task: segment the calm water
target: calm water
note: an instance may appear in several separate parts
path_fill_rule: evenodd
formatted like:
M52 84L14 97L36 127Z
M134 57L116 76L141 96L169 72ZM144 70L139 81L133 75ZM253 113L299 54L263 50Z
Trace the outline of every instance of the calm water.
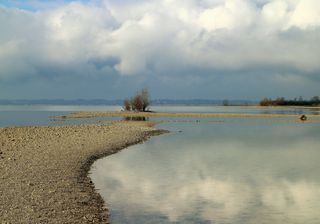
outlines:
M50 116L65 115L71 112L80 111L120 111L122 106L55 106L40 105L28 106L8 106L0 105L0 127L15 126L42 125L61 125L68 124L91 123L95 123L101 120L106 120L123 119L121 118L110 118L78 119L70 119L63 121L55 120L47 118ZM206 113L232 113L277 114L311 114L320 115L320 109L309 109L281 108L271 108L239 107L230 106L226 107L220 106L154 106L150 108L155 111L174 112L183 112ZM184 118L151 118L151 120L187 120ZM196 119L188 119L192 121Z
M78 119L58 120L50 119L49 116L53 116L66 115L71 112L80 111L119 111L121 108L121 106L50 106L46 105L42 106L41 105L27 106L8 106L0 105L0 127L17 126L43 125L63 125L70 124L91 123L95 123L100 120L110 120L116 118L108 118L100 119L102 118L86 119Z
M201 119L199 123L175 123L165 124L159 127L171 130L170 134L155 137L143 144L137 145L116 154L97 161L93 166L91 177L110 208L111 223L225 223L249 224L264 223L281 224L285 223L314 224L320 224L320 123L271 122L271 120L249 119L226 119L222 122L211 122Z
M99 160L94 164L91 176L96 186L107 202L111 213L111 223L238 223L248 224L265 223L291 223L316 224L320 223L320 123L293 123L278 118L276 123L271 119L201 118L199 122L194 122L200 118L173 118L181 122L171 122L163 124L161 128L169 129L172 133L153 138L144 144L134 146L115 155ZM51 120L47 116L64 115L74 111L95 111L120 110L122 107L102 106L0 106L0 127L34 125L55 125L89 123L95 123L100 120L121 119L119 118L71 119L64 121ZM164 106L151 108L156 111L213 113L240 113L305 114L320 114L318 110L283 108L267 108L219 107ZM151 118L170 120L171 118Z

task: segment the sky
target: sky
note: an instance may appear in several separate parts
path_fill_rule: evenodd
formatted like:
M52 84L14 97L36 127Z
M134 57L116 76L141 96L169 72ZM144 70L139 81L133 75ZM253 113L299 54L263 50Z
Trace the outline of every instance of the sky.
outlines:
M292 98L301 96L309 98L320 94L320 0L84 0L80 1L64 0L0 0L0 99L92 99L96 98L109 99L120 99L130 96L142 88L148 88L153 98L188 99L236 99L259 100L265 97L281 97Z

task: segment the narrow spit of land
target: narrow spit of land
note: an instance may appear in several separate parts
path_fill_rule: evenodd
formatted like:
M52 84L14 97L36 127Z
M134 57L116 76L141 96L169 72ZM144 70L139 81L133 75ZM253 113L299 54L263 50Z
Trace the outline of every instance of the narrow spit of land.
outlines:
M165 130L159 130L152 127L155 123L149 122L114 122L109 124L93 125L79 125L40 127L24 127L0 128L0 223L108 223L107 210L101 197L95 190L93 184L88 176L88 172L93 162L98 158L112 154L130 145L139 143L146 140L151 136L162 134Z
M289 118L296 119L300 117L298 115L280 114L256 114L234 113L185 113L163 112L137 112L115 111L93 112L84 111L86 112L73 112L68 115L64 116L53 116L50 118L56 119L79 118L84 118L107 117L207 117L234 118ZM306 115L310 118L320 118L320 115Z

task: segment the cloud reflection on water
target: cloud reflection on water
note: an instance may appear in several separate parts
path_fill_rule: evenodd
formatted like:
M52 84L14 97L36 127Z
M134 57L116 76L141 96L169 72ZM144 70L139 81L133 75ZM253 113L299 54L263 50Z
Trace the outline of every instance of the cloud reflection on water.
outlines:
M121 214L128 220L139 219L139 222L152 223L158 223L150 221L150 217L162 217L162 222L201 223L312 223L319 223L320 199L320 177L318 173L320 161L319 141L312 137L298 136L302 133L310 133L289 130L283 136L297 137L291 141L270 141L269 137L281 133L283 127L279 126L277 130L269 129L265 130L266 139L257 141L241 141L242 137L223 139L218 135L208 140L187 138L188 132L183 136L164 137L156 138L145 144L139 145L111 157L96 162L92 178L111 209L111 213L121 210Z

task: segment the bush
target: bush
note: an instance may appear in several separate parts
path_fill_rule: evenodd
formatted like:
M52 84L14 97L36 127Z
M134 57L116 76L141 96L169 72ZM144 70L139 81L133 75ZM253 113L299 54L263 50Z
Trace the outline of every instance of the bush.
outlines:
M137 111L143 111L143 101L141 95L138 95L138 94L132 98L131 103L132 110Z
M131 103L129 99L125 99L123 105L123 109L126 111L131 111Z
M227 100L223 100L223 103L222 101L223 106L229 106L229 101Z
M129 111L134 110L132 111L137 111L144 112L148 110L148 108L150 105L151 104L150 97L148 89L144 88L146 89L143 89L135 95L135 96L130 99L132 100L125 99L124 102L124 107L123 105L124 110Z
M261 101L260 102L260 106L271 106L272 104L272 99L266 98L265 98Z
M140 94L142 102L142 111L146 111L150 105L150 97L148 89L144 88L145 89L142 89Z

